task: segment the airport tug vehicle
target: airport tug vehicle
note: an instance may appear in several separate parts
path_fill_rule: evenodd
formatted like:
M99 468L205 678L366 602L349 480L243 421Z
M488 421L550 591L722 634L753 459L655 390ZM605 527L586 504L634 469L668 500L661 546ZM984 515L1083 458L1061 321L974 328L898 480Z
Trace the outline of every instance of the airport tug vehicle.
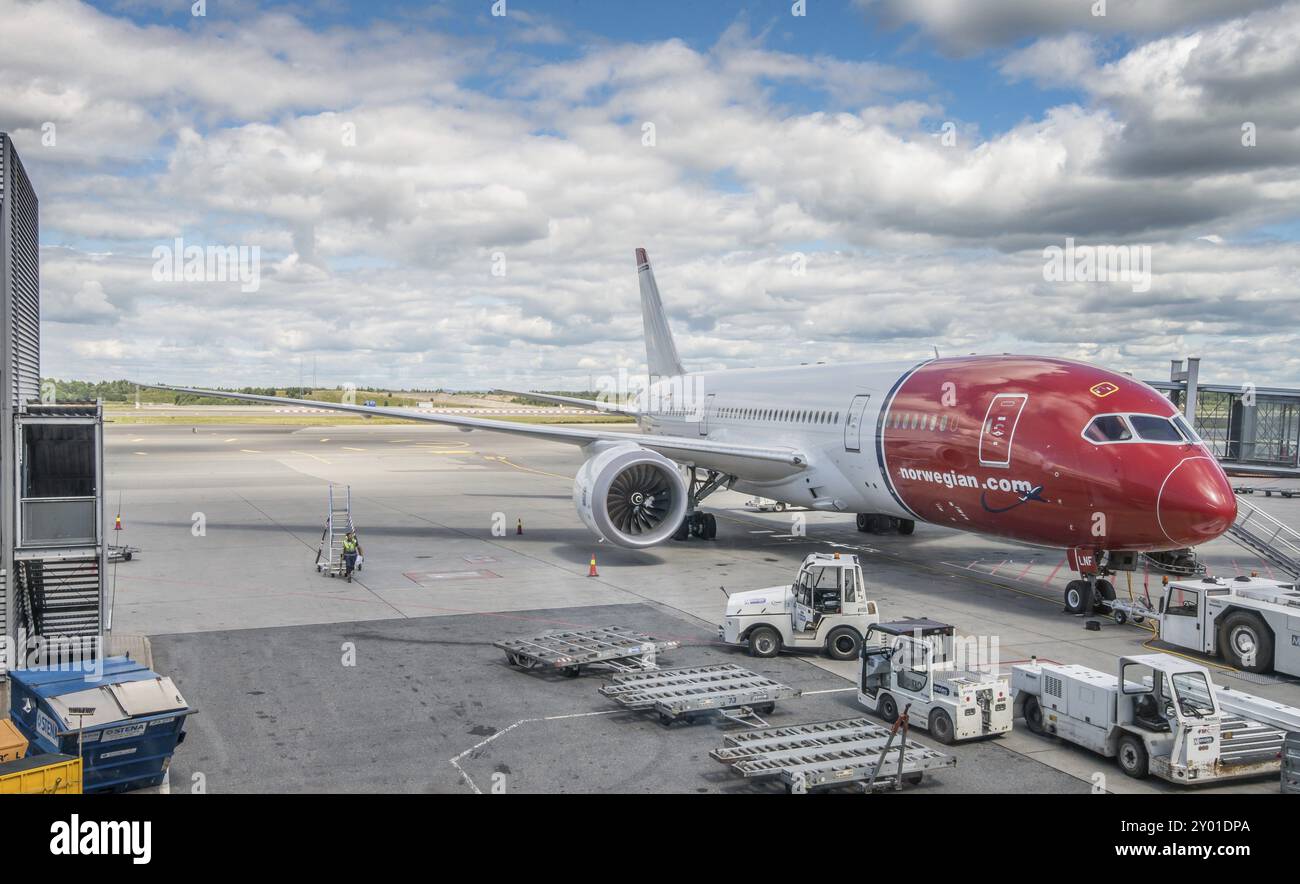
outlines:
M866 599L866 589L858 559L853 555L814 553L806 557L793 584L728 594L723 623L718 626L719 639L729 644L746 646L754 657L773 657L783 649L820 649L833 659L849 660L858 658L868 628L879 621L877 602Z
M1253 672L1274 672L1300 677L1300 594L1295 583L1284 583L1252 576L1240 576L1232 579L1208 577L1202 579L1170 582L1164 589L1158 603L1161 640L1167 643L1221 658L1237 668Z
M868 630L861 657L858 702L891 724L898 718L900 708L912 707L911 717L942 744L1002 734L1012 730L1011 690L1007 679L959 668L954 658L954 626L923 618L873 624Z
M1153 775L1176 784L1195 784L1269 774L1279 776L1285 723L1300 721L1300 711L1213 684L1205 666L1167 654L1158 653L1120 658L1116 675L1073 664L1032 662L1011 667L1015 715L1022 715L1031 733L1051 735L1117 760L1123 772L1138 779Z

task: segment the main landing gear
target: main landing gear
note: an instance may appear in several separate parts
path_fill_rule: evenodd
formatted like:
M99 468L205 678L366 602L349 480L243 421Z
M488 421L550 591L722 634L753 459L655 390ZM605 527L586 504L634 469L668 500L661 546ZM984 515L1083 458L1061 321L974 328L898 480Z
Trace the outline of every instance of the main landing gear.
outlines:
M717 521L715 515L696 511L698 506L707 496L728 485L735 478L713 470L702 470L690 465L689 470L687 509L686 515L673 536L674 540L686 540L691 537L707 540L714 540L717 532Z
M903 535L912 535L915 529L915 520L903 519L885 515L860 513L855 517L858 532L879 534L896 533Z

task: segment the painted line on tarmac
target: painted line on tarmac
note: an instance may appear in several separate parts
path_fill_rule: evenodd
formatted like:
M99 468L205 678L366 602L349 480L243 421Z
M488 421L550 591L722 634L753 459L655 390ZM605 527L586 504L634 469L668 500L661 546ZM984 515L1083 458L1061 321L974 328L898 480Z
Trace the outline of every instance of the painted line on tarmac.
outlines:
M449 763L456 769L475 794L483 794L468 773L462 768L459 762L468 755L482 748L507 733L525 724L539 722L556 721L590 717L605 716L628 710L620 709L581 713L577 713L522 719L487 737L468 749L449 759Z

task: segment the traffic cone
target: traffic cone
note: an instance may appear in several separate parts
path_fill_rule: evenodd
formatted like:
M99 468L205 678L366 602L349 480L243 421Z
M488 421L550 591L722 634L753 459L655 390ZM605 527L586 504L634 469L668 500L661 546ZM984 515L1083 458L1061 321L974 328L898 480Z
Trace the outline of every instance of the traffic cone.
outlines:
M120 514L115 517L115 525L114 530L118 531L122 530L122 526Z
M599 575L597 570L596 557L594 553L593 553L590 560L589 571L588 577L598 577Z
M522 519L520 517L517 522L517 532L516 530L517 535L522 535L523 533Z

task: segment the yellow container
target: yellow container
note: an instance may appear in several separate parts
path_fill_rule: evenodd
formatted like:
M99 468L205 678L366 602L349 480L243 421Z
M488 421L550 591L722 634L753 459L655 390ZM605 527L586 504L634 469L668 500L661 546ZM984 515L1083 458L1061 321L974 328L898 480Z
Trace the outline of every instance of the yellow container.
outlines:
M28 741L8 718L0 718L0 763L12 761L23 758L28 750Z
M0 794L82 794L82 762L78 757L58 754L31 755L0 765Z

